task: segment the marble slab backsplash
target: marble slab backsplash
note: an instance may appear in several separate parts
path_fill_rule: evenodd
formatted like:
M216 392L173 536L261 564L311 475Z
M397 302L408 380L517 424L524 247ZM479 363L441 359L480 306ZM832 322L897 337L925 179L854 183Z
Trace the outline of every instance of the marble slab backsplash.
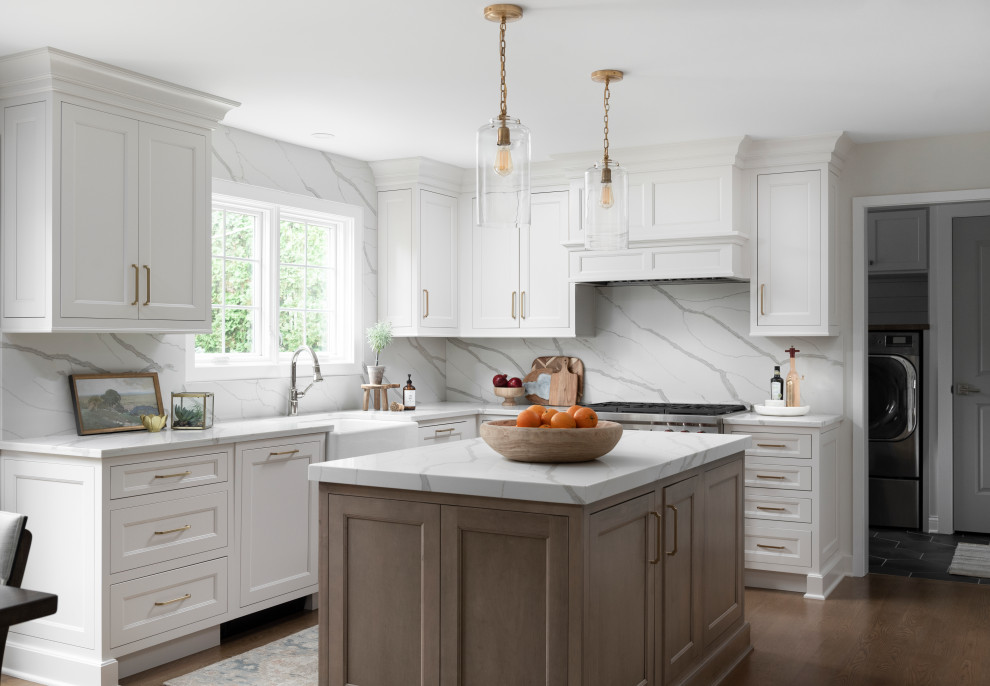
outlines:
M0 336L0 433L6 438L76 433L67 378L71 374L136 371L158 371L164 401L167 405L170 391L207 390L215 392L216 419L227 420L284 414L287 409L289 378L259 379L186 383L185 367L186 335L112 334L71 334L16 334ZM213 135L213 177L361 206L364 211L362 331L375 321L377 300L377 190L371 168L367 163L221 126ZM443 339L397 339L382 355L388 382L404 382L411 371L420 403L446 399L445 365L446 346ZM327 376L300 401L301 412L360 408L362 394L359 385L368 381L365 374Z
M784 376L788 368L787 347L798 347L797 370L804 377L801 388L803 404L811 405L812 411L843 414L843 350L841 337L750 337L749 332L749 284L658 284L600 288L596 292L596 331L593 337L578 338L484 339L447 339L447 400L496 402L491 381L496 372L523 377L530 369L533 358L545 355L566 355L581 358L585 367L583 402L627 401L761 404L767 396L774 365L781 365Z

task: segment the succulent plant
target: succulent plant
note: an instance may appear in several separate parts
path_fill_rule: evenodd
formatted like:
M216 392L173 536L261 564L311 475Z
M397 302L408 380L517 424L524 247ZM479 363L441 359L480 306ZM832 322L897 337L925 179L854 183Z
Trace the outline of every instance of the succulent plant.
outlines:
M203 409L197 406L186 407L176 404L173 409L173 416L172 427L179 427L201 426L203 423Z

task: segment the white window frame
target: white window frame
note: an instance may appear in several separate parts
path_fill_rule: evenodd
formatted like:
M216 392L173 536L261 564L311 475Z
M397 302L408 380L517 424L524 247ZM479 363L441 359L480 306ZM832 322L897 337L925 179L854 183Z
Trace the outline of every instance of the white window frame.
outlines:
M213 199L228 205L240 206L253 213L260 212L266 215L266 225L259 230L262 250L260 284L258 298L262 305L258 325L260 355L232 354L228 356L214 356L208 360L197 357L195 347L195 335L188 335L186 343L186 379L192 381L250 379L289 377L291 353L279 353L275 343L278 332L277 309L277 288L279 268L278 206L330 215L340 226L342 263L348 265L351 273L341 280L337 295L337 326L343 325L340 336L341 354L332 359L325 353L319 354L322 375L326 376L359 374L362 370L361 355L362 293L363 209L358 206L214 178L210 210L212 216ZM212 250L209 246L210 262L212 269ZM308 365L308 355L302 364Z

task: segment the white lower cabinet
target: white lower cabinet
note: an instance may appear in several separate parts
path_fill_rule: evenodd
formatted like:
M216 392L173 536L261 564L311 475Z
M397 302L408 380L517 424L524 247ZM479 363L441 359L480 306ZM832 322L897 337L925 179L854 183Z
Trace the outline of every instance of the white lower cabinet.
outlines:
M476 416L467 416L431 421L426 421L419 423L417 437L417 445L428 445L469 439L478 437L478 425Z
M317 547L318 535L317 484L307 479L308 465L325 460L325 444L322 440L282 442L253 443L238 447L235 459L235 477L238 505L237 521L240 544L240 583L239 606L244 607L317 585Z
M317 488L308 479L308 465L326 459L326 433L159 452L131 454L103 459L5 451L0 455L3 488L0 509L26 514L33 541L23 586L59 594L59 608L54 615L11 627L4 665L7 670L35 683L71 683L75 686L107 686L127 675L218 644L221 623L317 591Z
M790 426L744 425L732 422L730 433L752 435L752 447L745 451L744 550L747 586L804 592L806 598L825 598L848 571L845 567L849 553L842 550L841 540L840 483L846 482L849 465L837 454L838 423L821 428L795 428Z

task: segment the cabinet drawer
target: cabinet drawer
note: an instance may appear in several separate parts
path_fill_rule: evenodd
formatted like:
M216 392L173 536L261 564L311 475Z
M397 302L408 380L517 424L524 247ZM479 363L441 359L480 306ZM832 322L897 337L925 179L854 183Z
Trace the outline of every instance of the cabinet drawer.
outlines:
M225 557L110 586L110 631L111 647L116 647L226 613L227 609L227 558Z
M221 491L134 507L115 510L110 513L110 572L114 573L201 552L225 547L228 541L227 512L227 492Z
M752 437L752 446L745 451L747 456L783 457L811 459L811 436L807 434L761 433L754 433L734 431L733 433L749 433Z
M811 467L783 465L775 465L752 463L747 457L745 471L745 485L752 487L799 490L811 490L812 484L812 472Z
M473 417L469 420L463 420L418 426L418 445L464 440L478 437L476 422Z
M771 497L751 494L748 488L744 500L744 516L748 519L761 519L807 523L811 523L811 508L812 500L808 498L791 498Z
M115 499L227 481L228 451L217 451L209 453L192 455L149 462L112 466L110 470L110 498Z
M745 528L744 541L745 561L801 567L809 567L812 561L811 556L812 535L810 531L793 529L780 529L750 526L747 522Z

